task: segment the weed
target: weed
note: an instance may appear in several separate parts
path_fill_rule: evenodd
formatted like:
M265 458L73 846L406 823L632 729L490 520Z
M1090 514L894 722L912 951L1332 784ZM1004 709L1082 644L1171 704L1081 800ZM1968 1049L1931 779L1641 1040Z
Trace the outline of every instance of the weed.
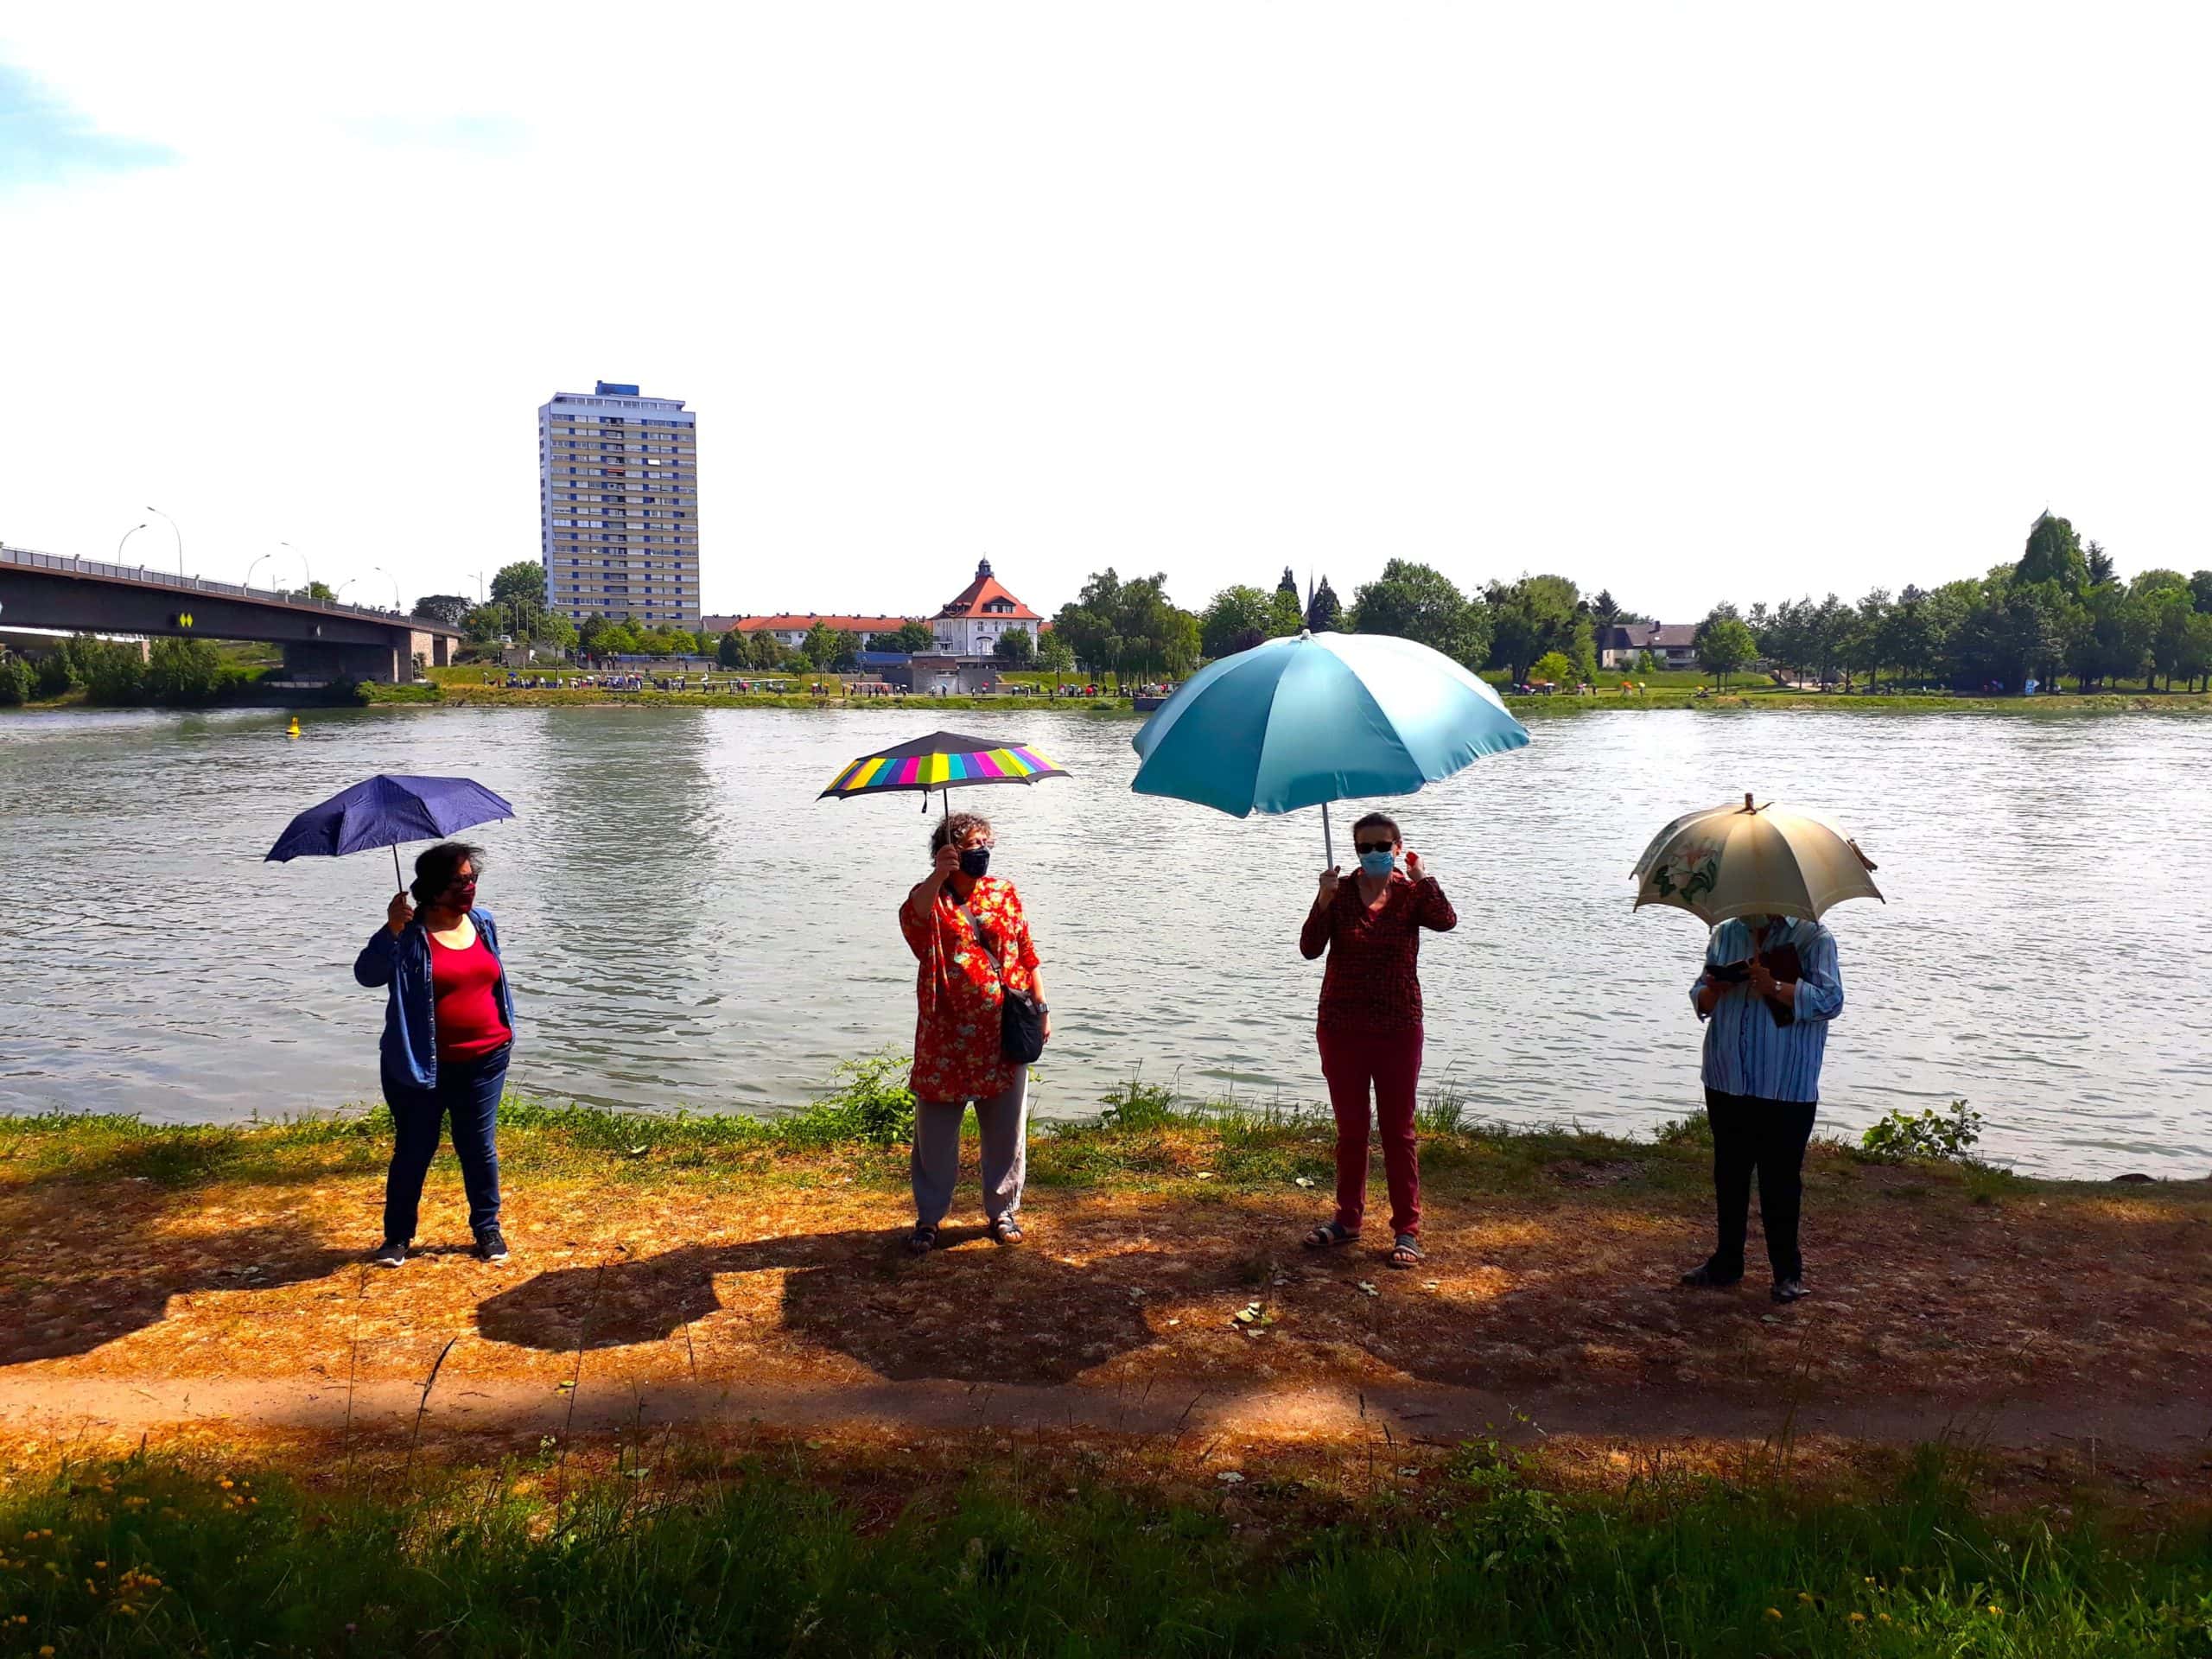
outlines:
M1931 1109L1923 1109L1916 1116L1895 1109L1863 1132L1860 1151L1871 1160L1897 1163L1915 1159L1943 1161L1964 1161L1979 1139L1983 1116L1969 1109L1965 1099L1954 1100L1948 1114L1940 1115Z

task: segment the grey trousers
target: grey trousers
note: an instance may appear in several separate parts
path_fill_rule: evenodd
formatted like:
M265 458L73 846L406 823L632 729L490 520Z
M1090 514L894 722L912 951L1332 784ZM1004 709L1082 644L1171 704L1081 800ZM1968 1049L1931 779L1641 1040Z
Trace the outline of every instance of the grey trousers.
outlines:
M1025 1067L1018 1081L1002 1094L975 1101L982 1141L982 1179L985 1215L991 1220L1018 1211L1026 1175L1026 1122L1027 1072ZM912 1181L918 1224L934 1226L941 1223L950 1206L959 1173L960 1140L965 1102L918 1102L911 1166Z

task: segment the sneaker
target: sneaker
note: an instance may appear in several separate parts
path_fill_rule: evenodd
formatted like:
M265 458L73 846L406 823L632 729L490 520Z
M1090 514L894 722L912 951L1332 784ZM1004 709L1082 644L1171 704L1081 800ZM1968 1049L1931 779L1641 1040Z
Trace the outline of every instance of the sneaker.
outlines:
M509 1259L509 1250L501 1231L496 1224L487 1228L477 1236L476 1253L480 1259L494 1265L504 1263Z
M1810 1294L1800 1277L1790 1277L1776 1280L1770 1293L1772 1300L1778 1304L1790 1304Z
M372 1264L383 1268L396 1269L403 1265L406 1258L406 1244L404 1241L385 1240L369 1257Z

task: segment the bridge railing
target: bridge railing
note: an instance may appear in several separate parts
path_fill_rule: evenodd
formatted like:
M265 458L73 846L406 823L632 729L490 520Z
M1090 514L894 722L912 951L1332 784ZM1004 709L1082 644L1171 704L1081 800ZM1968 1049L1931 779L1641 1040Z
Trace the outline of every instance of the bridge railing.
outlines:
M282 604L390 624L400 623L435 632L452 632L441 623L395 611L300 596L279 589L253 589L245 586L165 572L146 566L128 567L69 556L60 556L0 544L0 565L51 570L162 586L187 593L200 593L238 598L252 602Z

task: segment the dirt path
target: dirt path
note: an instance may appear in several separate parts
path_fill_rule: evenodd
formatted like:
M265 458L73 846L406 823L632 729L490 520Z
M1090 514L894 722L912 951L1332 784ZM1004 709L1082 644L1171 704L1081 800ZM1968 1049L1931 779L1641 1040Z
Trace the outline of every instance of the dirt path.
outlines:
M188 1425L251 1434L344 1424L410 1427L435 1365L425 1424L442 1431L674 1421L910 1433L1059 1429L1141 1435L1186 1433L1310 1441L1522 1434L1764 1440L1787 1433L1899 1444L1953 1434L2019 1449L2120 1446L2195 1470L2212 1425L2212 1187L1976 1189L1955 1174L1867 1166L1822 1152L1808 1172L1813 1298L1778 1309L1753 1279L1731 1293L1684 1291L1674 1281L1710 1227L1694 1166L1658 1153L1558 1161L1501 1191L1476 1150L1430 1153L1429 1266L1395 1273L1365 1245L1320 1255L1297 1246L1318 1200L1291 1183L1226 1191L1198 1169L1115 1185L1033 1190L1028 1245L1002 1251L970 1228L923 1261L902 1252L899 1198L881 1180L829 1173L805 1186L518 1167L507 1214L517 1255L498 1268L435 1245L393 1274L364 1267L380 1184L370 1169L311 1167L249 1181L174 1185L82 1170L0 1185L0 1433L50 1437ZM461 1207L455 1178L442 1167L426 1200L426 1232L449 1226Z

